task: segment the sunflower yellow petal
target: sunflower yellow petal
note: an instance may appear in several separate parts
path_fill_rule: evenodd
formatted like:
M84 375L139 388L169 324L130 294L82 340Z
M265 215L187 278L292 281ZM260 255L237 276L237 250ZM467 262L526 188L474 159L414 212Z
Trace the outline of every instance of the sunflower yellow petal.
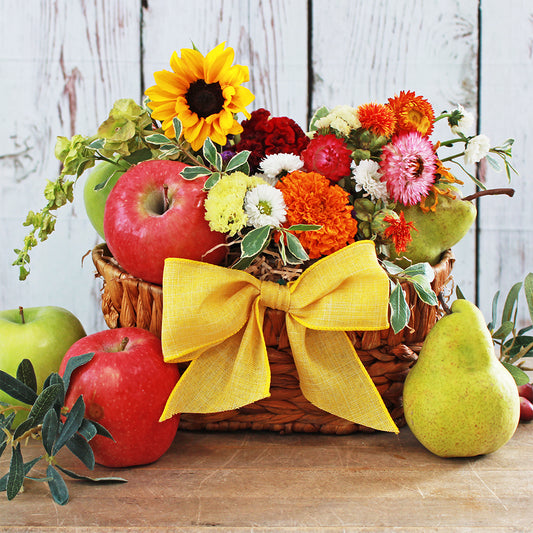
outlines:
M208 53L205 59L205 63L204 70L206 83L210 84L218 81L222 73L229 68L230 68L234 58L234 52L232 48L228 48L224 50L218 47L223 46L223 43Z
M190 49L181 49L181 58L184 65L194 78L199 79L203 79L204 75L204 58L200 52L196 50Z
M162 90L175 95L183 94L187 91L189 84L180 77L176 73L163 70L154 73L154 78L156 83Z

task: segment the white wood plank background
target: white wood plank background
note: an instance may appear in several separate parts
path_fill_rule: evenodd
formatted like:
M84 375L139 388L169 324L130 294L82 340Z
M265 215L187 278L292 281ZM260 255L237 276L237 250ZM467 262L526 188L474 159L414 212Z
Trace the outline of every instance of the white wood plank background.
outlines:
M21 225L27 211L43 206L42 192L47 178L55 179L60 168L52 153L57 135L91 134L105 118L115 99L129 96L140 101L143 88L153 85L153 71L166 68L172 51L190 47L192 41L205 52L223 40L236 50L236 62L250 66L250 88L257 98L251 108L266 107L276 115L289 115L305 128L309 110L322 105L348 104L356 106L370 100L383 102L397 91L410 89L426 97L438 112L460 103L476 114L480 109L480 131L496 142L515 137L514 162L521 175L511 183L517 191L514 198L482 198L476 228L454 249L457 257L455 279L469 299L476 299L488 318L492 296L498 288L505 292L533 269L532 232L533 228L532 183L529 177L533 156L528 148L533 113L530 103L530 87L533 81L533 3L529 0L510 0L504 4L496 0L215 0L27 0L20 2L0 0L0 94L3 102L0 141L0 309L39 305L61 305L76 313L89 333L105 328L99 308L99 282L95 281L92 261L81 257L99 241L87 219L81 199L82 182L78 183L76 202L60 211L56 233L32 252L32 272L26 282L19 282L12 250L21 245L26 229ZM487 171L486 182L494 187L506 185L505 175ZM527 315L522 301L521 319L525 322Z

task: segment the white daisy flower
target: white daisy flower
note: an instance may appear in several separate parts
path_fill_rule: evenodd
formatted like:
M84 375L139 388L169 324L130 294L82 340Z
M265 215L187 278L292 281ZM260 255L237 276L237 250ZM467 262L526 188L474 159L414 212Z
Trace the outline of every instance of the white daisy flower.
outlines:
M357 184L355 188L357 192L362 190L365 191L364 196L370 196L372 201L382 200L386 203L389 199L386 183L381 181L381 174L379 170L379 164L372 160L363 160L356 167L354 164L354 174L353 178Z
M258 228L268 225L278 227L286 221L286 208L282 192L271 185L265 184L260 184L255 187L246 194L244 202L244 208L248 218L248 225Z
M281 153L279 154L274 154L266 156L261 162L259 166L260 170L264 173L263 179L272 185L275 185L279 178L302 167L304 163L298 155Z
M489 153L490 147L490 139L485 135L481 134L476 136L469 140L464 153L464 159L466 164L470 164L477 163L482 159Z
M458 105L456 109L452 113L453 122L450 127L452 132L457 135L458 134L466 134L472 127L474 123L475 119L473 114L465 110L465 109L462 105ZM453 117L456 115L461 117L458 119Z

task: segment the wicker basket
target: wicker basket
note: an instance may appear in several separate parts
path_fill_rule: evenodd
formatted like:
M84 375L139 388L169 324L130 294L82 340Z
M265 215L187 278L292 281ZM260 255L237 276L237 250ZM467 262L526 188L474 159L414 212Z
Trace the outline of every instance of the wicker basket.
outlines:
M373 432L370 428L353 423L320 410L305 399L300 391L298 377L285 330L284 312L267 308L264 321L264 331L271 371L271 396L237 410L210 414L181 414L180 429L229 431L245 429L277 431L282 433L299 432L318 432L330 434L346 434L362 431ZM409 370L416 360L425 337L438 318L439 309L422 304L411 285L405 284L406 299L412 311L409 325L396 335L391 329L373 332L347 332L360 358L377 388L398 427L405 425L402 406L402 396L403 384ZM103 277L102 309L106 323L110 328L136 326L150 331L159 336L161 332L162 306L162 287L133 277L120 268L105 245L99 245L92 252L92 258L99 276ZM440 263L434 266L435 278L432 285L438 295L451 280L451 272L454 261L453 254L449 251L444 254Z

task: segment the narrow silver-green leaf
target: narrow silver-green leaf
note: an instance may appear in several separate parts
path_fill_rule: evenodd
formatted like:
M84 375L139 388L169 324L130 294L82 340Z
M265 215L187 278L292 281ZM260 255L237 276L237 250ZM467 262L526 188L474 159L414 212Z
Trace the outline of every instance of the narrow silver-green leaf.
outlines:
M230 160L225 168L225 172L228 173L235 171L247 162L249 156L251 152L246 150L239 152L234 156Z
M531 320L533 323L533 273L529 273L526 277L524 281L524 288L526 300Z
M154 133L156 134L148 135L145 139L146 141L151 144L160 145L168 144L170 141L170 139L164 135L159 133Z
M523 371L519 368L514 365L510 364L511 363L502 362L502 364L510 373L516 382L517 386L523 385L529 382L529 376Z
M400 284L398 282L395 286L390 295L389 303L391 310L391 317L390 321L393 328L394 333L398 333L400 331L408 324L410 316L410 310L405 297L405 294Z
M53 450L53 445L57 436L59 425L59 420L56 412L51 408L44 417L42 425L42 439L43 445L48 455L52 456Z
M69 496L68 489L65 482L59 473L52 465L48 465L46 473L49 479L48 483L53 500L60 505L64 505L68 502Z
M97 434L103 436L112 440L115 441L115 440L111 434L104 426L97 422L93 420L90 421L96 429L97 430Z
M66 443L67 448L77 457L81 460L86 467L90 469L94 469L95 463L95 459L93 451L89 443L79 433L75 433Z
M49 386L43 390L33 405L31 410L29 416L34 418L36 424L40 424L42 421L46 413L54 404L59 394L64 390L62 384L58 383Z
M70 410L62 427L53 449L53 455L56 455L59 451L76 432L78 431L82 424L85 412L85 405L83 400L83 396L80 395Z
M90 149L95 150L99 150L105 147L105 140L101 138L99 138L90 143L87 147Z
M289 227L287 230L292 231L313 231L321 229L322 227L321 225L305 224L297 224Z
M19 492L22 487L24 479L24 468L23 459L20 447L20 442L12 449L12 453L8 478L6 487L8 500L12 500Z
M522 282L518 282L512 286L508 294L505 302L503 311L502 316L502 323L507 321L511 321L514 311L515 307L518 302L518 297L522 286Z
M329 114L329 110L326 106L322 106L316 110L310 122L309 127L309 131L314 131L317 129L315 125L318 120L328 115Z
M127 480L123 478L114 476L98 478L95 478L83 475L78 474L65 468L60 466L61 465L56 464L56 468L57 468L67 475L74 479L88 481L96 483L126 483Z
M179 142L182 132L182 124L179 118L175 117L173 119L173 124L175 132L175 138L177 142Z
M285 234L287 238L287 246L288 250L295 258L299 259L299 262L308 261L309 257L298 238L292 234L287 232Z
M393 275L395 275L399 274L403 272L403 269L397 265L389 261L383 259L382 264L383 266L387 272Z
M431 287L430 281L423 275L411 276L410 280L417 294L422 301L430 306L434 306L438 305L438 300L436 295Z
M459 286L458 284L456 287L456 295L457 299L466 299L464 295Z
M13 434L13 439L15 440L19 438L23 435L29 430L38 425L34 417L28 416L24 421L17 426Z
M193 180L201 176L206 176L210 174L209 169L199 166L193 167L187 167L182 170L180 174L184 179L189 180Z
M491 321L488 325L488 329L492 332L496 326L497 320L498 301L499 299L500 291L498 290L495 294L492 301L492 314Z
M208 136L204 142L202 150L204 157L216 170L220 171L222 168L222 160L221 156L218 152L212 140Z
M408 267L404 270L404 276L411 278L415 276L423 276L429 280L429 282L433 281L435 274L433 269L429 263L425 262L426 263L419 263L412 265Z
M506 338L512 331L515 324L511 321L506 321L502 323L502 324L492 335L493 338L502 340Z
M241 257L254 257L266 247L270 239L271 226L264 226L263 227L254 229L247 234L246 235L241 243L241 248L242 252Z
M209 190L217 184L221 177L221 173L219 172L213 172L209 178L206 181L204 185L204 190Z
M92 360L94 356L94 352L89 352L91 353L82 354L78 356L71 357L67 362L63 375L63 379L65 390L67 391L69 387L70 381L72 374L76 369Z
M15 399L26 404L33 404L37 398L36 392L26 385L9 374L1 370L0 371L0 389Z
M35 392L37 392L37 381L33 365L30 360L25 358L19 363L16 374L17 379L26 385L30 388Z
M98 433L98 432L94 424L89 420L84 418L78 432L88 441L92 440Z

